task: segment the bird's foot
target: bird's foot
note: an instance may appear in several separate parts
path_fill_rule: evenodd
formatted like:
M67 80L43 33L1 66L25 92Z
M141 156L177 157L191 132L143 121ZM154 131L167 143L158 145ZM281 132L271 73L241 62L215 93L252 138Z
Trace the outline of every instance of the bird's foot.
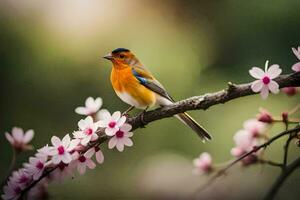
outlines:
M145 109L137 115L138 119L139 117L142 124L141 128L146 128L147 122L145 122L144 117L145 114L148 108L148 107Z

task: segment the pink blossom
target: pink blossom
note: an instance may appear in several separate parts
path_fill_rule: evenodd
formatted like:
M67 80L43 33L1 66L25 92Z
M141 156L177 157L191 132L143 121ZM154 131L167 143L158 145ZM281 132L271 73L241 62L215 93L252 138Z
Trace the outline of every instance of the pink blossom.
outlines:
M287 87L283 88L280 90L289 96L294 96L297 92L297 88L295 87Z
M47 157L42 157L43 156L39 157L30 157L29 159L29 163L25 163L24 166L29 174L32 176L33 180L35 180L39 179L44 171L44 170L49 163L45 163L47 162Z
M22 189L23 189L29 185L32 179L30 175L27 171L26 169L22 168L18 170L13 172L11 177L8 179L11 181L16 183L14 184L16 184Z
M76 159L75 164L79 173L79 174L83 175L86 171L86 168L93 169L97 166L96 165L91 158L95 153L95 149L93 148L90 149L82 155L76 154Z
M197 173L201 172L199 173L205 173L211 171L212 167L212 159L209 153L205 152L201 154L198 158L194 159L194 161L193 162L196 169L195 169L196 171L195 172Z
M37 157L43 157L47 158L49 155L49 153L51 149L48 145L48 144L43 147L37 150L37 153L34 155Z
M249 132L252 136L253 137L257 137L263 134L264 133L265 133L267 126L266 128L266 124L261 122L256 119L250 119L246 121L245 121L243 125L245 130L249 131Z
M282 71L279 66L279 65L276 64L272 65L268 68L268 61L266 61L265 66L265 71L257 67L253 67L249 72L251 76L259 80L252 82L251 89L255 92L260 92L261 95L263 99L266 99L268 97L269 91L270 91L275 94L279 92L279 86L277 82L273 81L273 79L274 79L280 75Z
M94 119L90 116L89 116L84 119L85 120L80 120L78 123L79 129L80 130L73 133L74 137L75 138L80 139L80 144L84 146L86 146L90 141L94 141L99 138L96 132L99 126L98 127L98 123L94 123L93 120Z
M15 181L9 180L11 181L8 181L7 185L4 186L3 190L4 194L1 195L1 198L4 200L18 200L20 197L22 190L22 189Z
M273 119L271 113L265 109L261 108L259 110L259 114L257 116L257 120L264 123L272 123L273 121Z
M32 140L32 139L34 135L34 131L30 129L31 130L26 131L25 135L23 129L17 127L13 127L15 128L12 128L12 134L9 134L7 131L5 134L6 138L10 143L17 151L21 151L28 150L32 149L32 146L27 144Z
M99 146L95 147L95 153L96 161L100 164L102 164L104 161L104 157L103 153L99 147L97 147Z
M85 102L85 107L77 107L75 110L76 113L82 115L91 115L95 114L99 110L103 103L102 99L99 97L95 99L92 97L88 97Z
M66 164L70 163L72 160L72 158L70 152L78 145L80 141L77 139L71 140L71 139L68 133L62 140L55 136L52 137L51 140L53 147L50 147L51 149L48 154L52 156L52 160L51 158L53 164L58 164L61 162L65 163Z
M105 131L106 135L111 136L115 135L115 134L119 129L125 122L126 121L126 117L120 115L122 114L119 111L115 112L111 115L108 111L106 113L105 110L102 114L102 117L103 119L99 121L99 127L105 128Z
M238 157L237 158L250 151L253 150L254 147L258 145L258 141L257 140L249 130L239 130L234 136L234 140L236 145L237 146L231 149L231 153L234 157ZM243 164L247 165L252 163L256 161L257 154L252 154L246 157L242 160Z
M74 177L74 172L73 174L74 166L76 165L72 164L75 162L73 160L70 164L66 164L62 162L59 163L57 169L54 170L50 175L50 179L56 181L60 183L67 178L72 177Z
M133 144L132 140L129 138L133 136L133 133L128 131L132 130L130 129L132 128L130 124L126 124L126 123L122 125L119 130L115 132L114 136L109 140L108 145L109 149L116 147L118 151L122 152L124 150L124 146L132 146Z
M292 67L292 70L296 72L300 72L300 62L295 63ZM299 49L293 48L292 49L292 50L296 57L300 60L300 47L297 48Z

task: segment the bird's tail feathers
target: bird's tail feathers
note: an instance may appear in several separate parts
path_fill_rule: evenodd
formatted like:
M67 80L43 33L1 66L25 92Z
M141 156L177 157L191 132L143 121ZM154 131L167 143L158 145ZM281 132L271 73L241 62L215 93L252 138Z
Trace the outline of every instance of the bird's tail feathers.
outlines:
M202 127L190 116L186 113L181 113L174 116L177 118L186 125L188 126L195 131L202 140L203 142L211 140L211 137L207 131Z

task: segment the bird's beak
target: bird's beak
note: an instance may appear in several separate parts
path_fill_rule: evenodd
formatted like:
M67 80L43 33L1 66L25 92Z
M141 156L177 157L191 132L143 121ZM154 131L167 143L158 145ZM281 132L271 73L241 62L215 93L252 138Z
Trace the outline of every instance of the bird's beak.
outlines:
M112 60L113 58L112 54L110 53L102 57L103 58L108 60Z

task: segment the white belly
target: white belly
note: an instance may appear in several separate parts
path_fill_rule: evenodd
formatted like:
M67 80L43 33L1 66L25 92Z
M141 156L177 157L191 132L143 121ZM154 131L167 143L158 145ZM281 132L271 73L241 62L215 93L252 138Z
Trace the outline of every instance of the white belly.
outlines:
M135 108L142 109L146 109L146 106L142 105L139 104L138 101L137 101L129 94L125 92L116 92L117 96L123 101L128 104L135 107Z

